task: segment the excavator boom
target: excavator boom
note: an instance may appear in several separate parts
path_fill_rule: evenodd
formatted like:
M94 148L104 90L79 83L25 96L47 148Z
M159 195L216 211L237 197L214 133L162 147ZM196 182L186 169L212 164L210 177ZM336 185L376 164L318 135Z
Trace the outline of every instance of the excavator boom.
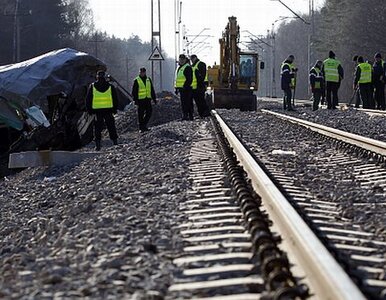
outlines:
M220 65L215 65L208 70L209 85L211 89L211 98L214 108L238 108L241 110L256 110L257 102L255 92L258 87L258 54L241 52L238 46L240 37L240 30L236 18L232 16L228 18L228 23L223 32L222 37L219 41L220 45Z

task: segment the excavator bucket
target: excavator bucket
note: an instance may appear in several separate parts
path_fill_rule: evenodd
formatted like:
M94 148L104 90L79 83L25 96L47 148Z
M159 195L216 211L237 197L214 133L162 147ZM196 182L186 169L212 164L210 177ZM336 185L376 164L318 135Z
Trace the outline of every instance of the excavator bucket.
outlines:
M242 111L256 111L257 107L257 99L255 94L253 94L253 90L239 90L223 89L214 89L212 95L213 107L216 108L235 109L239 109Z

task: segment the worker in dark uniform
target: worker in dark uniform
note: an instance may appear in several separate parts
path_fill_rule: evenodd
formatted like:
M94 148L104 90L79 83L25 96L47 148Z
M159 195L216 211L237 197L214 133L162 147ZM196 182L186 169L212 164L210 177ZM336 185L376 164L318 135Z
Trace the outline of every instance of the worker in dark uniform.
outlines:
M151 101L153 100L154 104L156 104L156 96L152 82L150 78L146 74L146 68L142 67L139 74L134 80L132 89L132 93L135 103L138 107L138 116L139 130L142 132L149 131L147 125L151 117L152 113L152 106Z
M385 100L385 77L386 67L385 63L382 59L382 57L380 53L376 53L374 57L375 61L373 65L373 80L375 92L374 91L374 96L375 104L377 109L384 110L386 109Z
M292 88L294 88L295 75L297 70L294 66L293 64L294 60L294 56L293 55L289 55L287 59L282 63L281 68L281 87L284 93L283 100L283 108L289 110L289 111L293 110L291 101L292 99Z
M360 95L359 92L359 88L358 88L354 90L353 93L352 99L350 99L350 104L354 99L355 97L355 108L359 108L361 103ZM358 65L358 55L354 55L356 56L353 56L354 68L353 77L355 78L356 69Z
M176 73L175 84L175 90L176 94L180 94L181 105L182 109L182 120L193 120L193 108L192 89L193 73L192 68L189 63L189 59L183 54L180 54L178 62L179 66Z
M338 92L340 84L344 77L344 72L342 67L340 61L335 58L335 54L333 51L329 51L329 57L323 62L323 66L322 70L325 81L327 108L330 109L336 109L338 105ZM332 98L331 96L332 93Z
M196 104L199 116L202 118L205 117L210 116L210 111L208 106L205 100L205 91L208 84L206 64L198 59L196 55L191 55L192 68L193 72L192 89L192 97Z
M318 109L319 105L321 97L322 97L324 86L324 80L323 75L321 70L323 63L322 61L318 60L315 64L315 65L310 71L309 76L310 86L313 96L313 111L319 110Z
M101 147L101 135L104 125L107 127L109 134L110 139L112 140L114 145L118 145L118 137L115 124L115 120L113 114L115 114L117 110L118 102L115 87L106 81L106 75L104 71L98 71L96 76L97 80L96 82L92 83L89 87L86 98L86 107L87 111L91 114L95 114L95 121L94 123L95 129L94 133L96 146L96 150L100 151Z
M376 108L375 107L373 96L372 71L372 66L367 61L366 63L361 55L358 58L358 67L357 65L354 81L354 86L353 84L354 91L359 85L359 91L361 99L363 104L363 108L372 109Z

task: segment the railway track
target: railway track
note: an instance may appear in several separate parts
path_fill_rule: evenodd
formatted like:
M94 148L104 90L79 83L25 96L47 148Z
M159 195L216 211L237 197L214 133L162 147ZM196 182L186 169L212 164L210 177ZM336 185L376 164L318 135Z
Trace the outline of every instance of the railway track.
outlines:
M289 169L265 154L263 150L250 141L243 141L253 153L253 157L245 158L250 154L241 145L222 121L220 116L214 113L228 139L234 140L231 145L248 176L254 189L260 195L253 201L258 207L251 208L254 213L258 210L269 215L267 222L274 221L270 231L277 242L282 237L279 256L283 258L282 250L286 250L292 267L284 272L290 277L275 284L271 284L266 280L271 277L265 273L264 259L258 256L259 251L256 247L256 231L251 230L249 206L252 201L240 201L235 194L235 187L224 173L223 166L227 158L218 156L217 147L208 128L202 130L205 134L192 150L191 175L194 187L181 209L181 213L189 220L181 225L181 232L186 242L185 253L173 262L181 267L181 273L175 275L174 284L170 287L167 299L255 299L263 297L278 297L283 290L287 293L292 293L290 299L311 297L317 299L384 299L386 289L384 252L386 241L378 239L361 224L355 224L350 216L342 217L340 211L341 204L324 199L298 180L293 174L297 168ZM384 154L369 146L364 150L358 146L349 145L346 152L358 153L348 159L346 154L329 154L335 158L319 161L326 168L339 165L354 169L351 180L359 181L362 188L383 188L386 184L386 173L384 167L373 162L384 162ZM370 205L382 207L386 205L382 195L371 202L365 200L351 203L355 209L364 208ZM323 142L330 142L337 139L337 132L335 136L325 137ZM340 147L349 142L346 135L345 142L334 142Z
M319 147L323 155L317 155L309 162L303 163L303 168L299 168L296 163L289 163L280 156L273 155L269 150L263 149L254 141L257 137L250 138L243 132L238 132L241 128L233 129L243 136L244 141L292 204L322 240L366 295L372 299L384 299L386 289L385 268L385 232L374 234L374 230L366 229L366 213L358 219L354 219L349 215L361 210L366 210L370 213L378 208L383 212L386 204L383 190L385 183L384 152L385 143L340 132L336 130L307 122L272 112L264 111L282 119L275 125L283 128L283 131L287 130L285 123L291 122L290 128L298 134L302 131L308 132L310 141L303 141L303 135L297 143L299 151L309 151L312 146ZM342 174L342 181L341 186L346 186L346 190L335 196L332 188L330 197L317 190L322 186L337 183L318 178L318 173L329 169L338 172L340 167ZM330 143L336 146L328 149L321 149L320 144ZM282 137L272 137L283 140L276 142L284 144L288 142ZM301 123L306 129L297 129ZM275 123L271 116L268 122ZM384 222L379 229L384 230ZM342 214L342 207L347 206ZM244 125L245 120L238 121ZM320 180L319 186L314 183ZM255 131L260 127L254 126ZM358 190L365 191L358 194ZM345 203L339 202L346 199ZM339 142L339 134L342 135Z
M307 293L307 287L297 284L289 269L289 263L286 257L277 246L276 239L269 230L269 221L259 208L261 204L260 198L255 196L244 179L244 175L230 154L223 153L228 151L225 146L219 148L213 135L205 126L201 131L202 138L194 144L191 153L191 172L190 177L193 182L193 190L189 192L188 199L181 207L181 213L187 218L187 222L180 225L181 233L186 242L183 255L173 262L181 267L181 273L175 276L174 283L169 289L168 299L233 299L245 300L265 297L286 297L294 299L304 298ZM224 170L224 163L227 174Z

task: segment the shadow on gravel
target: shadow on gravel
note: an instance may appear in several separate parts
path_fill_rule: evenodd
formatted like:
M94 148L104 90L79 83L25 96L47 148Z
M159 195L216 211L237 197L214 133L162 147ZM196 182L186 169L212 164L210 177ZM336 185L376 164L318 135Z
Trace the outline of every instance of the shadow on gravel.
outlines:
M79 165L79 161L78 163L74 163L69 165L63 166L59 166L41 167L42 172L38 172L30 177L31 180L51 181L56 180L56 178L70 172L71 170Z
M157 104L153 104L153 111L152 116L149 123L149 127L157 126L171 122L181 120L181 115L180 100L174 97L172 98L163 98L157 99ZM138 131L137 107L135 106L128 111L119 113L119 114L116 118L116 126L119 134L135 131Z

